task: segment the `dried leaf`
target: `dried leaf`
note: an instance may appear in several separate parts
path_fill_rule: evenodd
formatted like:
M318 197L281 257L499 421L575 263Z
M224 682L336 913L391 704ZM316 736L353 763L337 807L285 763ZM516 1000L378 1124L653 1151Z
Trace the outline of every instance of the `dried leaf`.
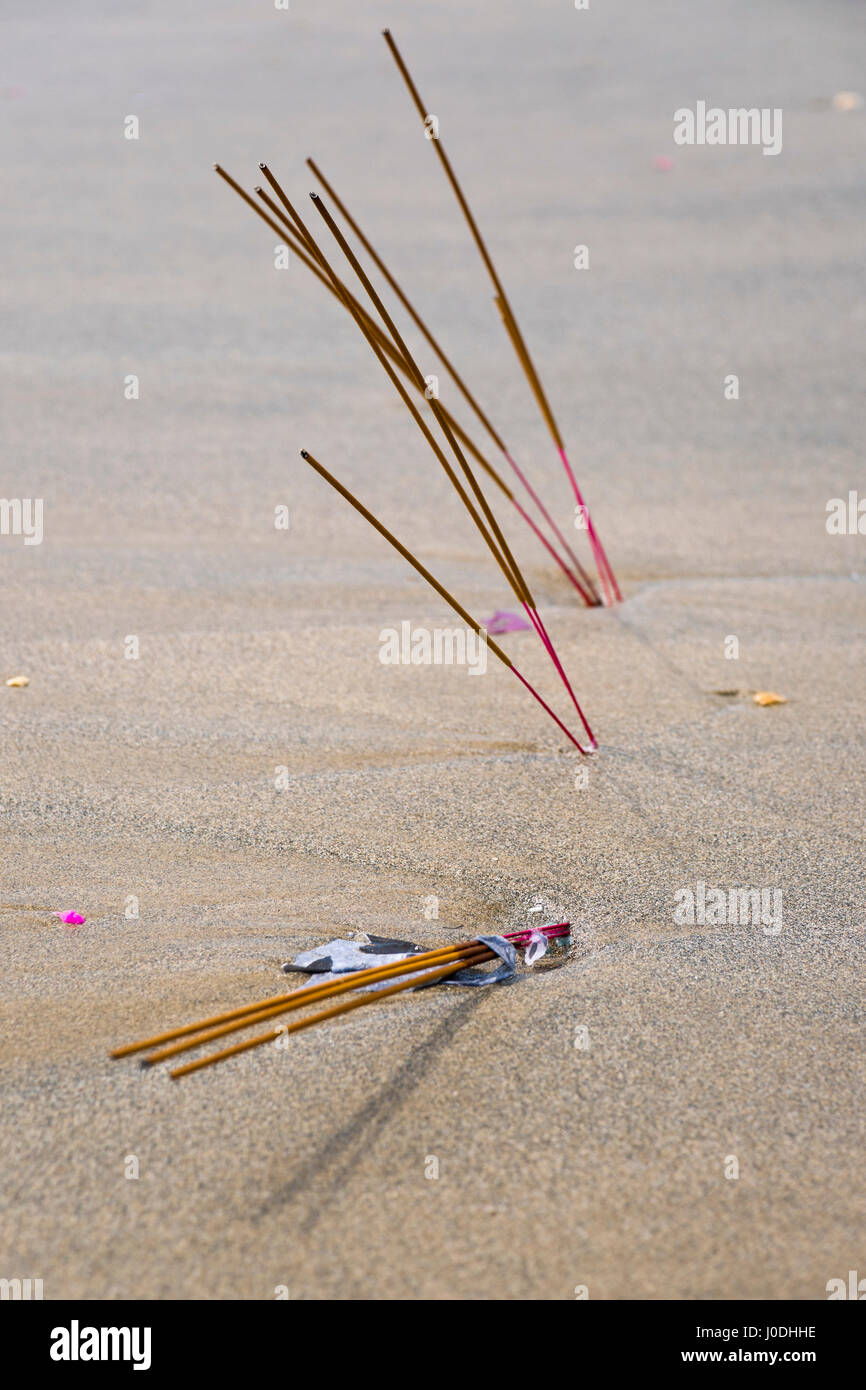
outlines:
M754 703L760 706L768 706L787 703L786 697L770 691L759 691L754 693L753 698Z

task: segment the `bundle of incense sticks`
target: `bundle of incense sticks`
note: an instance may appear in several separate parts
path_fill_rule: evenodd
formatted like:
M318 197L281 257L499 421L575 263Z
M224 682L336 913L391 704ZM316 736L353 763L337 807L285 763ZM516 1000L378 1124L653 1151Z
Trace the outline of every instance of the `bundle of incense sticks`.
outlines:
M281 1023L268 1031L172 1069L169 1073L174 1080L228 1058L404 991L438 983L461 970L495 959L495 953L481 941L472 940L411 955L400 961L351 973L346 979L315 984L249 1004L114 1049L110 1054L115 1060L140 1052L149 1053L140 1060L143 1067L152 1065L209 1042L322 1000L356 991L402 976L398 983L331 1006L287 1025ZM549 941L570 936L570 922L561 922L537 928L504 934L504 939L519 949L527 947L538 933Z
M598 746L523 574L468 459L468 452L523 518L588 604L601 602L595 586L462 377L312 159L307 164L319 178L352 231L427 341L527 492L554 537L552 541L516 498L514 493L428 386L420 367L321 196L311 192L313 203L371 304L373 313L347 288L267 165L258 165L277 200L258 185L255 190L267 213L218 164L214 167L227 184L293 249L302 262L347 310L413 418L517 600L524 609L566 692L585 732L586 742L574 734L499 646L457 600L377 518L306 449L300 456L393 546L506 665L582 755L593 752ZM461 188L438 140L433 142L496 289L496 303L513 346L555 442L589 536L605 603L620 598L619 591L571 468L550 407L504 291ZM422 416L400 376L427 400L454 462L452 463ZM418 108L426 120L423 104L388 31L385 38Z

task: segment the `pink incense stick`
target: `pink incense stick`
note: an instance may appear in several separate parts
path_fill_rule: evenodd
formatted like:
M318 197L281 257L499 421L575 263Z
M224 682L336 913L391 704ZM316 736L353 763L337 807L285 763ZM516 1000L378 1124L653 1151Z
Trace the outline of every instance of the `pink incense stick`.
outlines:
M588 534L600 579L605 589L606 601L610 604L623 598L601 542L596 533L589 508L585 503L575 476L563 446L558 446L558 452L572 487L577 504L586 520ZM615 598L610 597L611 585Z
M534 698L548 714L575 747L585 756L589 756L599 747L593 735L591 747L584 747L559 718L548 704L521 673L516 666L512 663L510 668L513 672ZM582 721L585 726L585 721L581 715Z
M524 603L523 605L541 641L550 656L553 663L564 684L593 748L597 748L597 741L583 713L564 668L561 663L541 617L537 610Z
M587 598L582 587L577 585L589 605L598 605L600 601L593 584L577 557L527 478L511 455L504 449L504 456L524 488L532 499L574 565L577 572L592 596L591 600Z
M598 606L598 599L594 592L591 598L575 575L568 567L537 525L513 495L510 499L518 512L544 546L560 568L583 598L587 606Z
M533 933L539 933L551 940L570 935L571 923L566 921L560 923L520 930L515 932L503 933L504 939L508 940L519 946L524 945L531 937Z

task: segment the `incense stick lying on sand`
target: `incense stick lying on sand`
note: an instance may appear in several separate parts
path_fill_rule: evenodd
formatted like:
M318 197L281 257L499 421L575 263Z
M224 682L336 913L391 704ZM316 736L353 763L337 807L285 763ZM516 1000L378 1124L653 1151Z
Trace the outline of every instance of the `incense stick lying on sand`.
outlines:
M496 292L511 340L552 437L578 505L585 520L600 580L608 603L621 600L619 588L566 454L562 438L540 380L486 245L438 135L431 141L454 194L458 202ZM383 35L426 129L428 112L389 31L385 30Z
M408 989L419 988L433 984L465 968L468 963L475 964L496 958L494 952L485 950L479 954L459 959L454 963L414 976L383 989L341 1003L287 1025L280 1025L266 1033L235 1044L221 1051L187 1063L170 1071L171 1079L176 1079L240 1053L276 1040L281 1036L296 1032L366 1005L374 1003Z
M281 1024L269 1031L173 1069L169 1075L175 1079L261 1045L409 989L420 989L437 983L469 966L481 964L496 958L496 953L483 942L477 940L458 947L425 953L398 964L400 970L407 978L385 988L335 1005L290 1024ZM318 988L318 998L360 988L376 979L387 978L387 970L396 975L398 966L356 972L352 979ZM280 1012L285 1012L298 1002L309 1002L310 991L298 991ZM568 934L568 923L540 929L549 938L555 935ZM264 1014L256 1013L239 1022L235 1027L245 1027L263 1020ZM194 1046L218 1035L218 1030L213 1030L182 1046ZM530 933L511 933L510 938L523 946ZM180 1044L177 1049L168 1048L150 1060L158 1060L182 1049ZM298 1001L296 996L303 993L309 997L303 1001Z
M142 1058L142 1067L154 1062L162 1062L169 1056L239 1029L243 1029L277 1013L284 1013L349 990L356 990L363 984L374 984L397 974L406 974L427 965L441 965L482 947L444 947L386 965L372 966L341 981L329 980L285 993L241 1009L232 1009L231 1013L205 1023L190 1023L183 1027L144 1042L134 1042L126 1048L118 1048L110 1056L121 1056L166 1042L172 1044Z
M312 158L308 158L306 162L336 207L444 366L467 402L530 496L573 564L582 582L592 595L593 604L599 601L591 579L525 476L510 454L509 450L457 370L360 228Z
M360 973L367 977L363 980L354 977L336 982L330 981L282 996L281 1002L264 1009L253 1010L236 1019L175 1042L143 1057L141 1065L150 1065L233 1032L326 998L417 971L427 966L448 964L458 959L470 964L485 950L481 945L472 947L448 948L429 953L429 958L418 964L417 957Z
M416 972L431 965L448 963L459 956L465 963L486 949L478 940L459 943L413 954L403 960L350 973L347 979L314 984L250 1004L114 1049L111 1058L120 1058L182 1038L175 1046L165 1047L143 1059L142 1065L149 1065L232 1031L242 1029L276 1015L337 994L365 987L396 975ZM539 932L550 939L570 934L570 924L565 922L541 927ZM527 945L533 934L529 931L508 933L505 939L517 946Z
M243 189L218 163L213 168L224 181L278 236L287 241L292 251L338 301L348 308L351 300L352 307L361 317L380 348L426 399L426 391L416 382L411 369L394 346L341 281L342 294L308 255L298 233L263 190L255 190L273 215L266 214ZM442 405L441 408L453 431L487 474L507 498L587 604L591 607L600 601L590 581L552 519L511 457L506 452L506 457L574 564L583 581L574 573L501 477L454 418Z

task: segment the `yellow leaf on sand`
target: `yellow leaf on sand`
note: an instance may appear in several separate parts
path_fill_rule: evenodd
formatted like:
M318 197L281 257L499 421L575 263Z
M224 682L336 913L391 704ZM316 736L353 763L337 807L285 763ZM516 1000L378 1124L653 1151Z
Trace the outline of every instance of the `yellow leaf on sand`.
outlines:
M861 94L855 91L840 91L833 96L831 104L835 110L843 112L848 112L860 109L863 105L863 98Z
M756 704L762 706L769 706L779 704L787 703L786 697L769 691L760 691L753 694L753 699Z
M23 675L18 675L5 680L8 687L25 687L29 685L29 678Z

